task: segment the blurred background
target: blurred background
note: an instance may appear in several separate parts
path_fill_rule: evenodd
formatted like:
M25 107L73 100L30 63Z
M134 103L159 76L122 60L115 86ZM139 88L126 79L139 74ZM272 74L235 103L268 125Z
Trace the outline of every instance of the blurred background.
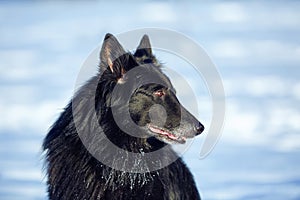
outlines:
M221 138L211 154L204 159L199 159L200 147L203 137L195 140L191 148L184 154L184 158L194 175L203 199L300 199L300 39L300 2L291 0L283 1L198 1L112 1L108 2L100 1L0 1L0 162L0 200L31 199L46 199L45 175L43 171L43 158L41 148L42 141L49 128L72 96L76 78L82 64L91 51L101 43L106 32L110 32L116 34L138 28L153 27L173 29L190 37L204 48L218 68L224 84L226 96L226 119ZM209 113L200 113L205 122L209 122ZM157 53L160 60L164 61L164 56ZM200 102L198 107L208 105Z

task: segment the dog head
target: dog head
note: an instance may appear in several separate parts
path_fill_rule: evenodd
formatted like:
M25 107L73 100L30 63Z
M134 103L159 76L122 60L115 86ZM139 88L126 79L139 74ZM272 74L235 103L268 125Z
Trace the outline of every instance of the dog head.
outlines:
M147 35L144 35L136 50L133 54L125 51L115 37L110 34L106 34L100 55L101 63L101 69L106 76L110 76L114 84L114 91L108 99L108 106L114 109L118 116L122 118L121 122L125 128L129 126L131 120L135 126L139 126L141 131L140 136L154 137L159 140L166 143L185 143L187 138L191 138L203 132L204 126L190 113L182 106L176 96L176 92L172 85L170 79L161 71L161 65L153 54L149 38ZM130 119L125 118L127 112Z

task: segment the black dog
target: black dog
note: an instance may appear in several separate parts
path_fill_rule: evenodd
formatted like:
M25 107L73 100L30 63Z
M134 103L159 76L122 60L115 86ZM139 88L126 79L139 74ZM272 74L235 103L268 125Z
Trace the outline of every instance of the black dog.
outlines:
M185 143L187 138L191 138L201 133L204 129L203 125L185 109L181 106L175 95L175 91L166 75L162 73L160 64L152 53L148 36L144 35L134 55L125 51L113 35L107 33L100 54L100 67L98 75L92 78L77 92L53 126L44 140L43 147L46 152L49 199L81 200L100 199L114 199L118 200L135 199L195 200L200 198L192 175L186 166L168 144L173 143Z

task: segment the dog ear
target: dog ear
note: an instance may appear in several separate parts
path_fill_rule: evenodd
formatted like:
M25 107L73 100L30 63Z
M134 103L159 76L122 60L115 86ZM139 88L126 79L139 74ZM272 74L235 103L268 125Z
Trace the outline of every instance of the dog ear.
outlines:
M152 52L152 49L148 35L144 35L141 40L140 43L137 48L136 53L135 51L134 56L138 62L143 64L146 63L152 63L156 64L157 62L155 57Z
M124 56L126 53L122 46L121 45L118 41L112 34L108 33L105 36L104 40L100 53L100 57L101 61L105 68L108 67L112 73L116 73L116 70L114 66L114 61L122 56ZM118 69L119 72L122 69Z
M145 34L142 38L139 45L138 46L136 51L134 55L136 57L144 57L142 56L151 57L152 55L152 51L149 36Z

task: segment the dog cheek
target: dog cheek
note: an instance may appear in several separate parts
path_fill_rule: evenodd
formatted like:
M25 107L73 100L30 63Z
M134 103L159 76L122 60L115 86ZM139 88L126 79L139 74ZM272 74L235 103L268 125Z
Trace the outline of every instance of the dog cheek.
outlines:
M151 122L150 123L157 125L155 126L163 127L165 124L167 120L167 114L166 110L162 105L158 104L154 104L154 105L150 107L149 112L149 117Z

